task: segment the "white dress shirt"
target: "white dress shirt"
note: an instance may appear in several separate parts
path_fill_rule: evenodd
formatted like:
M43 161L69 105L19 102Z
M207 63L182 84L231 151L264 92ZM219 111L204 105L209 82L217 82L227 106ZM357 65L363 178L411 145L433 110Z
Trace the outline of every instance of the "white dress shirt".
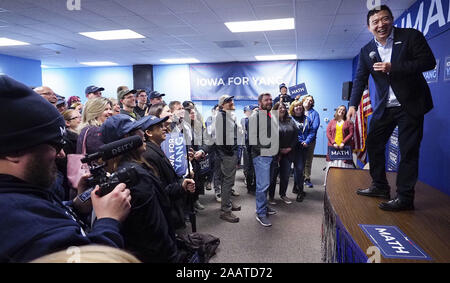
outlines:
M374 38L377 46L378 52L383 63L384 62L391 62L392 51L393 47L394 35L394 30L393 28L391 33L387 39L386 43L384 46ZM401 105L398 100L391 86L389 86L389 94L386 106L387 108L392 107L400 106Z

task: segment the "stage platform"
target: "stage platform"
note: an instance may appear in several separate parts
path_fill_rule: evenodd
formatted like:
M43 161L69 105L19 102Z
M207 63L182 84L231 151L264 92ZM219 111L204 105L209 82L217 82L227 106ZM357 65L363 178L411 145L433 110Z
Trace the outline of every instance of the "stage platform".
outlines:
M450 262L450 197L434 188L421 182L417 182L415 197L415 211L389 212L379 209L378 205L386 200L356 195L357 188L364 188L370 186L371 180L368 170L331 168L328 174L324 206L324 218L322 236L322 261L327 262L365 262L369 259L373 259L373 253L366 254L369 247L374 246L371 240L365 233L360 225L375 225L396 226L413 242L423 250L431 259L426 260L386 258L381 255L381 263L416 262ZM391 197L396 196L396 173L386 173L391 189Z

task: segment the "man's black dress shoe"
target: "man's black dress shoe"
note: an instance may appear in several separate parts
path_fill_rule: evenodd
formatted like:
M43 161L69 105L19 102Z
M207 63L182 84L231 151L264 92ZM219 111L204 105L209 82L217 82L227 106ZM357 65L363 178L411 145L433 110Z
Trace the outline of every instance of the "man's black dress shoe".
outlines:
M378 197L388 199L390 199L390 190L388 189L381 189L374 187L370 187L366 189L359 189L357 190L357 194L360 195L372 197Z
M379 208L386 211L397 211L410 210L414 210L414 207L413 202L408 202L402 201L398 198L396 198L388 202L384 202L379 205Z

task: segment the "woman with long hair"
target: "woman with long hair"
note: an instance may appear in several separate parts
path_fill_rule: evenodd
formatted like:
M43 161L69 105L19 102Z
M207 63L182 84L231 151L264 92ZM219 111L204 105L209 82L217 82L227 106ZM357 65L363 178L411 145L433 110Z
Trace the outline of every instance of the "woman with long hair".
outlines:
M311 142L313 138L312 121L306 115L301 101L295 101L290 105L289 113L292 117L298 129L298 136L297 143L295 147L294 160L294 168L295 166L294 174L295 182L298 189L296 201L298 202L302 202L306 194L304 192L304 178L303 174L305 166L305 160L307 149Z
M345 106L341 104L336 110L334 115L334 119L330 121L327 127L328 146L337 149L342 149L346 146L350 146L353 150L353 144L354 126L352 121L347 120L346 113L347 115L347 110ZM326 184L326 180L329 167L354 168L353 160L335 160L331 161L328 153L326 158L327 164L324 186Z
M85 134L86 136L86 153L90 154L96 152L103 143L101 140L100 131L100 127L108 118L112 116L112 104L110 100L106 98L102 97L97 97L99 98L89 99L84 107L82 115L82 121L80 134L78 138L77 144L77 148L76 152L81 155Z

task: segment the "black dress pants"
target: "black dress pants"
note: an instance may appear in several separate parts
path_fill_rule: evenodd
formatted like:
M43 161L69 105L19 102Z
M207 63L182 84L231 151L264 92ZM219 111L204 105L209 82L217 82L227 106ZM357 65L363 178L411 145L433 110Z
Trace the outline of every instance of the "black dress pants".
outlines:
M417 117L413 117L406 112L403 107L394 107L390 108L386 108L381 119L371 119L367 142L367 148L370 165L370 172L372 179L372 184L381 189L390 189L386 177L386 158L385 154L386 150L386 145L396 126L398 126L398 136L401 159L399 164L396 183L397 189L397 197L406 202L412 202L414 199L414 187L418 178L418 169L420 144L423 136L423 115Z

